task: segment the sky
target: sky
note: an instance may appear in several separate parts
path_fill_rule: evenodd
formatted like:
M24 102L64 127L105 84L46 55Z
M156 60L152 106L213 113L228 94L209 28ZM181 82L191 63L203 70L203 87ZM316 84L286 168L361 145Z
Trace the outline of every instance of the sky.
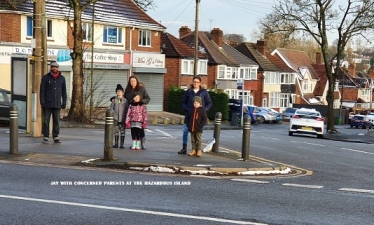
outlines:
M201 0L199 10L199 30L204 31L209 31L214 28L220 28L224 34L242 34L247 40L252 42L257 40L253 34L254 30L258 30L258 23L260 19L265 18L265 15L272 12L273 0ZM195 27L195 12L196 0L154 0L156 6L152 9L147 9L147 14L167 28L167 32L178 38L179 36L178 30L182 26L188 26L193 31Z

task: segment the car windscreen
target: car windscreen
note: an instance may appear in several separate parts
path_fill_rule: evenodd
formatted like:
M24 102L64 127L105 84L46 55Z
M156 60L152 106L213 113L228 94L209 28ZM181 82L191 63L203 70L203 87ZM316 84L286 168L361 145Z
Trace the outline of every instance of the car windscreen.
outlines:
M298 111L297 114L299 118L313 118L320 117L320 113L316 112L306 111Z

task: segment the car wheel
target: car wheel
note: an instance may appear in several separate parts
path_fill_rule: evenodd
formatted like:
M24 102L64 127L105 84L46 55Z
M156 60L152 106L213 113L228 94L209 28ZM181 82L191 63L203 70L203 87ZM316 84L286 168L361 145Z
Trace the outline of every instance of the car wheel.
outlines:
M264 123L265 122L265 118L261 116L258 118L258 122L260 123Z
M362 129L366 129L366 126L362 126Z
M323 138L323 134L317 134L317 138L322 139Z
M350 125L351 128L353 128L353 125Z
M289 136L293 136L293 132L289 131Z
M358 128L358 126L355 127Z

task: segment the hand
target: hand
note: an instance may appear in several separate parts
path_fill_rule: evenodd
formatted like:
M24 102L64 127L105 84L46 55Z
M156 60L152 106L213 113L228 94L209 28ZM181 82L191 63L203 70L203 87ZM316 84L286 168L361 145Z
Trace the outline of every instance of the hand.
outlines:
M65 109L66 107L67 106L63 104L62 106L61 104L61 109Z
M130 128L130 124L128 123L126 123L126 128L129 129Z
M146 129L147 125L146 127L146 123L145 125L143 122L142 129Z

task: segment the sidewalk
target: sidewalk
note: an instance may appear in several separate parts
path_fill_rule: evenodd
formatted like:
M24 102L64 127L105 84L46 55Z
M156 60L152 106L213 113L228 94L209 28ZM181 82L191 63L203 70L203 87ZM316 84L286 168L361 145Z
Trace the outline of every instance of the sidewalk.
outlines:
M195 174L216 176L239 175L283 175L308 174L310 171L292 167L281 163L255 157L250 155L249 160L245 161L241 160L241 152L232 150L219 148L218 153L204 153L200 158L176 154L180 150L181 140L175 137L147 135L147 150L141 150L137 151L128 149L131 143L129 131L127 130L124 149L113 149L113 154L114 160L110 161L103 161L104 153L104 124L86 125L61 121L62 128L60 138L63 143L59 144L53 144L51 140L49 144L41 144L41 138L33 138L28 134L19 134L18 141L18 155L9 154L9 128L0 126L0 161L8 161L16 163L37 164L45 164L51 166L77 166L106 167L142 171L161 172L183 174ZM346 141L374 144L374 130L370 131L367 135L365 130L359 130L360 134L353 135L347 133L343 127L338 127L339 133L335 134L325 134L323 138L338 141ZM221 123L221 129L241 129L243 128L230 126L227 122ZM204 129L214 129L214 122L212 121ZM182 125L178 124L174 125L167 125L179 127L181 133ZM148 128L152 130L155 126L150 123ZM148 120L154 120L151 116Z
M241 153L225 149L219 149L219 153L203 153L203 157L191 157L187 155L180 155L176 153L180 150L181 143L181 139L164 136L147 135L147 150L133 150L127 149L130 145L129 131L127 131L124 149L114 148L113 153L114 160L110 161L103 161L104 153L104 129L94 125L89 129L78 126L80 124L71 124L65 122L66 127L78 127L76 128L62 128L60 137L62 144L54 144L51 139L49 144L41 144L41 138L33 138L28 134L19 134L18 141L18 155L9 154L9 128L0 128L0 148L0 161L8 161L16 163L35 164L41 164L55 166L74 166L107 167L141 171L162 172L180 174L191 174L215 176L260 175L276 175L301 174L306 172L299 169L294 169L276 162L272 162L268 160L250 156L248 161L241 160ZM152 124L148 128L152 130Z

